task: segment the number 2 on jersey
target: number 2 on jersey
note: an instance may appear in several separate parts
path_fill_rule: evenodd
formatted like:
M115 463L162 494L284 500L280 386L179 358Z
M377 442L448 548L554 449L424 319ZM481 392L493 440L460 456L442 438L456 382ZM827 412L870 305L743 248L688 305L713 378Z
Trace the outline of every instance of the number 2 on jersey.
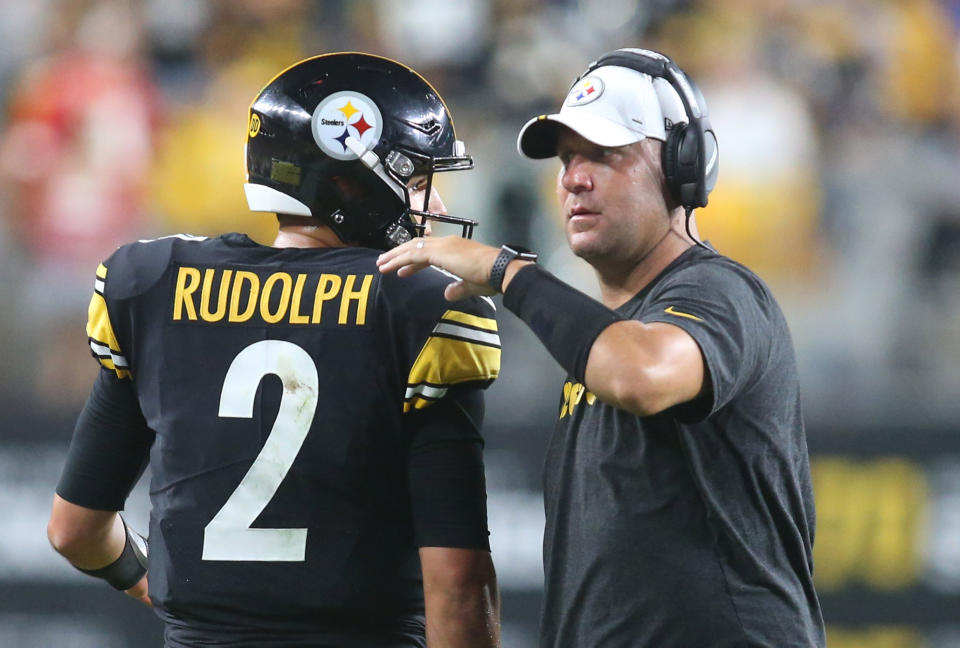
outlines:
M319 381L315 363L306 351L293 343L277 340L266 340L252 344L241 351L233 361L224 379L219 408L219 417L252 418L255 397L261 380L271 374L278 376L284 386L278 415L263 447L246 474L223 506L205 528L202 555L202 560L245 561L304 561L308 529L302 528L275 529L250 527L273 497L297 456L310 429L317 406Z

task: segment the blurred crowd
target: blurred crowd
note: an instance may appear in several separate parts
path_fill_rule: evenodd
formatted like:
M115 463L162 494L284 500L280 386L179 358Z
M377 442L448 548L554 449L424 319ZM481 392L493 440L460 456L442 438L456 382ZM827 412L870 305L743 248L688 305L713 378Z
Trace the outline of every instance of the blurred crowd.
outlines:
M773 286L788 313L799 350L808 414L816 420L951 419L960 409L960 191L960 3L955 0L332 0L0 0L0 301L0 333L10 340L0 374L3 392L71 409L83 400L96 365L87 359L83 328L95 267L121 242L179 232L210 234L239 230L269 242L276 225L271 218L247 212L242 192L246 114L250 100L273 75L302 57L330 51L359 50L399 59L423 73L444 94L478 169L442 177L440 187L451 213L480 220L479 239L527 244L539 250L551 269L590 292L591 273L565 249L553 196L556 163L524 161L515 151L515 137L526 118L555 110L575 76L597 55L620 46L650 47L672 55L702 87L720 141L720 181L698 220L702 234L720 250L752 267Z

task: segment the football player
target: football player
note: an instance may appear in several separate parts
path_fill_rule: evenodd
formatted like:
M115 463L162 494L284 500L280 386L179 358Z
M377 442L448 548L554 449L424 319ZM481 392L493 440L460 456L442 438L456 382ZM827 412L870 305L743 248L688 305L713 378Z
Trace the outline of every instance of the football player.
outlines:
M498 646L500 603L488 541L482 447L483 391L498 375L501 352L492 302L480 297L450 305L442 296L452 278L438 269L410 282L376 272L378 253L429 232L431 220L455 223L469 237L476 222L447 215L432 181L435 173L473 168L442 98L422 76L396 61L359 53L336 53L299 61L269 82L249 107L246 194L251 210L277 213L280 227L272 247L235 233L209 239L181 234L122 246L97 269L87 328L91 350L102 367L75 430L47 529L51 544L76 567L153 606L165 624L165 646L336 646L341 647ZM147 463L151 470L151 518L147 539L128 527L118 513Z

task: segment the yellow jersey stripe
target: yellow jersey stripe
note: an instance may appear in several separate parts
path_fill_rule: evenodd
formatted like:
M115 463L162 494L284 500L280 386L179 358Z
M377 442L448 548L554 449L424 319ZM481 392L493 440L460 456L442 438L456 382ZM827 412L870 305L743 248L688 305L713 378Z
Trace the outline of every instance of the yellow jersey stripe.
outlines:
M119 378L127 378L131 376L126 359L123 355L111 324L105 300L101 294L95 293L91 299L88 311L88 321L86 329L92 351L104 367L117 373Z
M438 337L447 337L480 343L499 348L500 344L499 336L494 333L490 333L480 330L463 326L442 322L434 329L433 336Z
M422 383L429 383L433 385L446 385L475 380L487 380L496 378L499 373L501 352L499 348L451 338L439 337L430 337L415 362L409 374L408 385L416 385Z
M454 310L447 310L440 319L455 322L478 328L487 331L495 333L498 331L497 324L495 319L478 316Z
M419 397L415 397L414 399L404 402L403 408L403 412L407 413L413 410L423 409L433 404L436 401Z
M422 397L445 393L446 386L473 381L487 381L495 379L499 375L501 352L499 347L455 338L431 336L425 344L410 370L404 412L425 407L433 402ZM417 387L426 383L436 389L425 389Z

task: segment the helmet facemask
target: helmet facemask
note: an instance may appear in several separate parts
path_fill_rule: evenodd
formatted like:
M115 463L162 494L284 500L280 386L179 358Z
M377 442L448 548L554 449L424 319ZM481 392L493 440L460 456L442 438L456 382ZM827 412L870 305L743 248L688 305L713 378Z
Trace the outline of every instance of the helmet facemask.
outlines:
M397 245L412 237L425 235L428 221L460 225L462 238L471 238L477 221L443 214L430 210L434 173L467 170L474 168L473 158L465 154L464 143L458 140L454 146L455 155L443 157L431 157L408 149L398 148L388 152L383 168L393 185L401 190L405 208L404 212L395 224L410 236L406 237L394 228L389 242ZM422 190L423 200L422 205L415 205L411 196L411 181L422 179L424 186Z

